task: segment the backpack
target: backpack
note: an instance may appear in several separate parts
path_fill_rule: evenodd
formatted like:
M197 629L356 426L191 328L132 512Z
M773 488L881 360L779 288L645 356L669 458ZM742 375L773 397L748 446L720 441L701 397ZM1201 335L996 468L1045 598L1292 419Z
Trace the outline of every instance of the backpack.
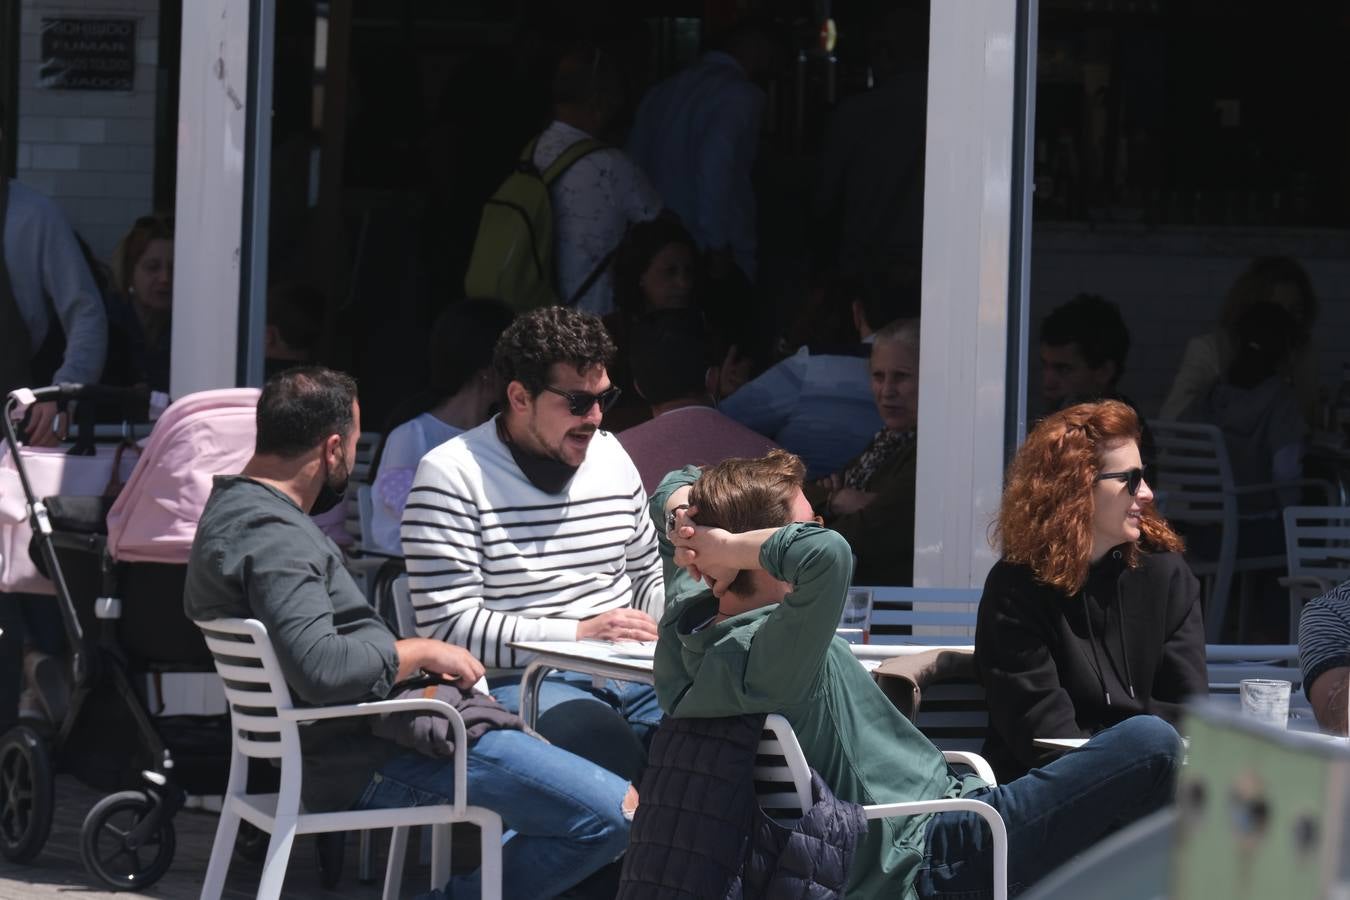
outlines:
M518 312L559 303L555 268L554 219L549 188L569 167L583 157L607 145L595 139L583 139L570 145L542 173L533 161L537 136L526 147L512 172L485 203L465 279L466 297L498 297ZM589 289L610 260L606 256L566 304L570 306Z

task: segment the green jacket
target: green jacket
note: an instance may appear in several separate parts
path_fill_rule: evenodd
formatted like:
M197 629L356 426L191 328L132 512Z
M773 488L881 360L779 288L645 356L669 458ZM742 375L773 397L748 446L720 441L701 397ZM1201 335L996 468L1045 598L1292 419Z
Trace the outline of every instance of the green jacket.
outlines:
M717 612L717 598L679 569L666 581L667 603L660 625L654 672L657 697L665 713L678 717L716 717L755 713L780 713L792 724L808 762L840 798L865 805L959 796L984 785L977 778L959 779L950 771L941 753L886 698L835 631L851 575L851 551L838 533L806 522L780 528L761 548L760 562L772 576L795 586L782 602L702 627ZM913 881L923 858L929 815L872 821L858 852L848 886L850 898L915 897ZM673 491L698 479L698 470L689 467L667 475L651 498L651 511L658 524L663 556L669 561L674 550L664 536L664 503Z

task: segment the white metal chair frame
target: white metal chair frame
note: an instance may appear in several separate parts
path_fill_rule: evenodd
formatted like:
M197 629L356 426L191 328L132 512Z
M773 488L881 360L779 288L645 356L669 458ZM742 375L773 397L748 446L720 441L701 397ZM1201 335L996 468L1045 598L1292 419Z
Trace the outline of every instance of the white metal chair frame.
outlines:
M1287 575L1280 583L1290 591L1290 641L1297 641L1299 616L1305 603L1328 592L1338 584L1350 577L1350 506L1291 506L1284 509Z
M433 825L431 887L443 888L450 876L450 822L471 821L481 829L483 897L501 900L501 816L490 810L465 804L467 752L454 754L454 803L429 806L306 814L300 809L301 765L299 726L302 722L410 711L426 711L446 716L452 729L456 747L468 747L463 722L455 708L436 699L404 699L312 708L295 708L264 624L251 618L198 621L221 677L231 714L232 748L230 772L201 898L215 900L221 896L241 819L271 834L258 891L257 898L279 898L295 835L380 828L393 828L383 898L398 898L409 826ZM248 794L246 782L250 757L281 761L280 793Z
M779 714L769 714L765 721L765 735L758 746L758 756L768 758L768 762L753 767L760 807L768 810L795 810L804 815L812 805L811 774L800 744L787 720ZM869 805L861 807L868 820L951 811L970 812L981 817L990 827L993 839L993 895L996 900L1006 900L1008 844L1006 827L998 811L988 804L968 797ZM945 754L949 760L970 764L973 754ZM760 786L792 784L792 792L781 792ZM974 757L988 773L980 776L993 784L993 776L984 760Z
M1236 485L1222 431L1217 426L1207 424L1156 420L1149 423L1157 449L1155 488L1160 510L1170 521L1219 526L1220 544L1217 558L1210 560L1189 560L1192 570L1207 581L1210 588L1205 611L1207 639L1212 642L1220 641L1234 574L1279 569L1285 561L1277 556L1238 559L1239 498L1248 495L1271 494L1282 489L1318 487L1330 493L1330 484L1314 479L1300 479L1282 482Z

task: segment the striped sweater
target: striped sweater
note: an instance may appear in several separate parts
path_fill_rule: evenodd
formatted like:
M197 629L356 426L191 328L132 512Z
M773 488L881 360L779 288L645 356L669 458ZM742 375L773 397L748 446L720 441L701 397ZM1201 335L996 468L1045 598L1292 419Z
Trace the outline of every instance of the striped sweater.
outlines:
M507 646L514 640L575 640L578 621L630 604L659 620L665 600L656 534L646 510L647 500L637 470L613 435L597 431L582 465L560 494L546 494L528 480L499 436L495 418L431 450L420 462L402 519L401 535L419 634L464 646L494 672L524 667L529 657Z

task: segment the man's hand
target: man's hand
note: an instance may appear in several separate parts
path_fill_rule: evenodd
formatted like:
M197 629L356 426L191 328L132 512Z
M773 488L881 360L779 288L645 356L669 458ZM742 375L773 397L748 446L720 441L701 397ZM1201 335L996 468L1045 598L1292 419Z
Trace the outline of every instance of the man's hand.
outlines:
M712 588L714 595L720 598L741 570L729 563L732 535L725 530L698 526L694 519L696 507L676 508L674 525L670 536L675 548L673 560L676 565L686 569L695 580L702 580Z
M753 361L749 356L743 356L739 354L737 346L733 344L729 347L723 360L717 371L717 382L715 396L719 399L726 398L738 390L749 380Z
M465 648L438 640L419 638L408 638L397 641L395 646L399 661L398 681L412 676L420 670L443 676L448 681L456 683L464 690L470 690L485 674L485 667Z
M587 639L613 641L654 641L658 638L657 624L646 612L630 608L621 608L606 612L592 618L581 620L577 627L577 639Z
M56 401L46 401L32 405L29 409L25 427L26 445L36 447L54 447L66 436L67 427L64 421L59 435L53 428L58 414Z

